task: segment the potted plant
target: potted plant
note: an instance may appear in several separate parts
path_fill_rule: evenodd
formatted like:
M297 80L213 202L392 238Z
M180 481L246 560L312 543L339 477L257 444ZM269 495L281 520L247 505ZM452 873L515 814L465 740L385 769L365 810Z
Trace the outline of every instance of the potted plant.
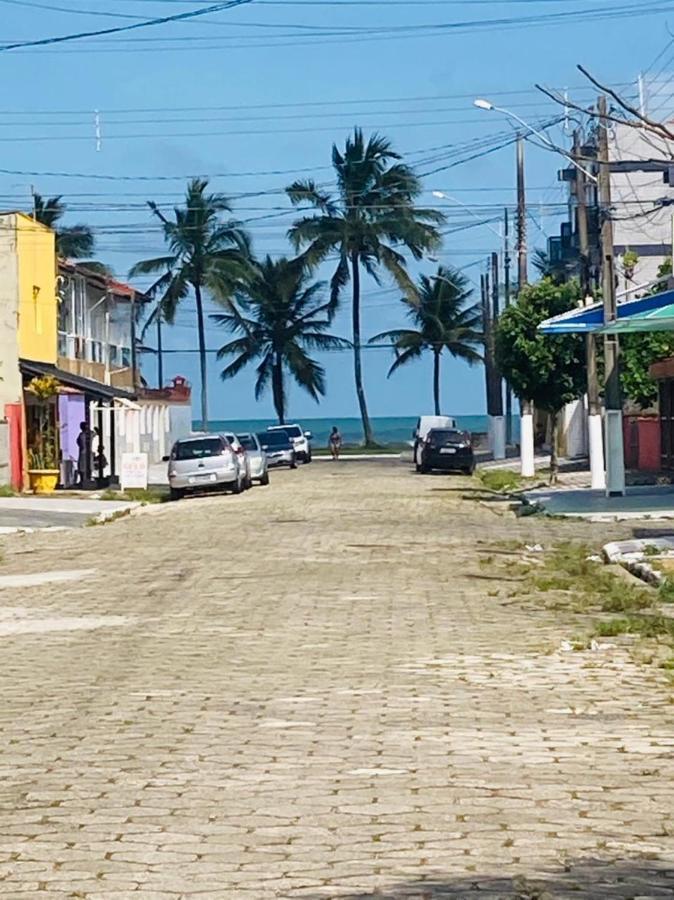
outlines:
M55 490L59 477L59 454L54 412L54 399L58 393L60 383L52 375L34 377L28 385L27 390L36 398L35 409L35 426L32 432L28 452L29 467L28 472L31 489L36 493L50 493Z

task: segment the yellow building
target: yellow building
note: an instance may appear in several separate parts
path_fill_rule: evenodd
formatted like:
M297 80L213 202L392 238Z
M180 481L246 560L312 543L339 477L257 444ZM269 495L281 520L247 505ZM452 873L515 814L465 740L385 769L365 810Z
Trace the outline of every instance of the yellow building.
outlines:
M55 235L52 229L37 222L25 214L15 212L18 273L18 346L20 358L55 364L57 359L57 336L58 302L56 286L56 274Z

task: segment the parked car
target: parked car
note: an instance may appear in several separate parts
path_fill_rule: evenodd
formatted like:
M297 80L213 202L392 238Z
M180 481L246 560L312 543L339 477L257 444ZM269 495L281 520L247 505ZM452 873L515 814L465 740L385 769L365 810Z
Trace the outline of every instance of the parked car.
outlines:
M422 449L430 430L435 428L456 429L457 427L456 421L453 417L447 416L420 416L413 431L412 436L414 442L413 457L417 472L421 472L421 455Z
M173 446L170 456L164 458L168 463L168 476L171 500L181 499L187 492L220 486L226 487L235 493L239 493L245 488L246 476L245 468L231 445L223 435L204 434L178 440Z
M280 466L288 466L294 470L297 466L297 460L295 447L291 439L284 430L270 430L266 432L258 433L257 436L262 449L266 454L269 467Z
M232 432L224 432L223 435L233 448L245 470L245 487L248 488L252 487L252 479L251 466L246 449L241 442L238 436Z
M270 432L284 431L291 440L295 450L297 460L307 464L312 462L312 454L310 442L313 436L311 432L303 430L301 426L297 423L284 425L270 426L266 429Z
M421 457L420 472L427 473L435 469L446 470L457 470L462 471L466 474L472 474L475 468L474 453L469 435L456 429L434 428L429 431L421 451Z
M239 441L246 451L251 479L257 481L262 485L269 485L269 480L268 461L267 454L263 450L256 434L252 433L242 433L237 436Z

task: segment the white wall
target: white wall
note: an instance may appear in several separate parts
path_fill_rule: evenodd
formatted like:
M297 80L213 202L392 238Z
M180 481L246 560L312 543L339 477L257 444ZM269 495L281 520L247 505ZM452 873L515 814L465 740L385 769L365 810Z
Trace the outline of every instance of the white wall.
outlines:
M143 452L148 454L148 461L150 465L160 462L164 456L168 455L175 440L190 434L192 430L191 409L189 404L177 404L164 401L150 401L138 400L138 408L121 409L115 413L116 427L116 454L117 472L121 471L121 455L126 452Z

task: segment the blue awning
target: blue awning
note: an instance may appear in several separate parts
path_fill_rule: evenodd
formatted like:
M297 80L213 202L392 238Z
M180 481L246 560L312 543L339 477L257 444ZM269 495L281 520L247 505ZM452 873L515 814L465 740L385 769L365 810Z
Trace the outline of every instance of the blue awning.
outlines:
M666 315L662 316L652 315L656 312L674 304L674 290L667 290L655 295L621 303L617 307L617 320L605 329L603 303L598 303L569 311L544 321L537 328L543 333L552 335L586 333L615 333L638 330L647 331L672 330L671 319ZM637 330L634 324L637 320L643 323Z

